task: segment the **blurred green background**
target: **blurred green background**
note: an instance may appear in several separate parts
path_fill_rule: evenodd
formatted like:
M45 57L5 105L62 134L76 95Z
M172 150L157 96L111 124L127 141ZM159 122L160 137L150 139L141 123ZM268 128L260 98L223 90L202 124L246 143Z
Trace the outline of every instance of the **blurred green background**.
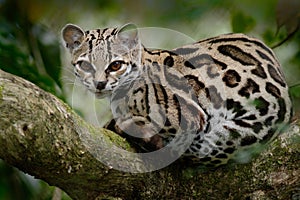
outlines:
M82 116L88 119L87 112L79 104L74 105L72 94L74 78L72 74L72 68L68 60L60 38L60 30L67 23L77 24L86 29L116 26L131 22L136 24L140 27L163 27L181 32L197 40L230 32L242 32L261 39L270 46L274 46L287 38L289 39L274 50L282 64L294 103L295 113L299 113L300 87L300 34L298 30L300 25L300 0L294 0L246 0L242 1L234 0L229 1L223 0L192 0L188 1L172 0L145 0L141 1L119 0L87 0L83 1L75 0L55 0L51 1L35 0L0 0L0 69L21 76L62 99L73 106ZM68 199L67 195L41 181L22 173L6 164L0 160L0 200L5 199Z

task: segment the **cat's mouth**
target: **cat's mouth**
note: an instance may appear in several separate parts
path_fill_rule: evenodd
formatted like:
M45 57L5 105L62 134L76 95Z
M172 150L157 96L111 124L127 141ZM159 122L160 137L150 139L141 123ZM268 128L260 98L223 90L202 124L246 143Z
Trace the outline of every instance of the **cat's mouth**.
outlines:
M101 92L96 92L94 93L96 98L101 99L107 97L108 97L112 94L111 93L110 91L99 91Z

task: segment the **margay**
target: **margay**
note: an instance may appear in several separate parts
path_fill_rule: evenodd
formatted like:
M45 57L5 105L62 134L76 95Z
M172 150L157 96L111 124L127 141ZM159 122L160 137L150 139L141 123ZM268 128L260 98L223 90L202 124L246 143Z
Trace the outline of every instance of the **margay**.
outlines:
M242 34L226 34L204 40L172 50L148 50L141 44L136 26L128 24L120 28L109 28L84 31L76 25L68 24L62 30L63 38L72 56L75 74L89 90L99 98L111 96L111 108L115 118L110 125L114 125L113 129L124 137L139 145L142 150L151 151L162 148L168 145L171 149L191 158L194 162L212 165L218 165L226 163L229 159L238 159L247 155L251 148L266 143L276 136L288 124L291 117L291 103L286 82L279 63L271 49L260 41Z

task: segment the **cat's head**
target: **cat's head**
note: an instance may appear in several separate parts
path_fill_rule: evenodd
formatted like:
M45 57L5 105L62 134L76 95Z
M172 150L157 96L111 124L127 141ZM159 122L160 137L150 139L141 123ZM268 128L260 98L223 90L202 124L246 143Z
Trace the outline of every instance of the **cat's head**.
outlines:
M132 72L136 67L140 65L141 59L141 45L138 36L138 31L136 26L132 24L127 24L119 28L107 28L84 31L78 26L71 24L67 24L62 30L62 37L66 44L66 46L70 51L74 68L75 74L89 90L96 94L96 97L101 98L110 95L111 91L118 86L121 80Z

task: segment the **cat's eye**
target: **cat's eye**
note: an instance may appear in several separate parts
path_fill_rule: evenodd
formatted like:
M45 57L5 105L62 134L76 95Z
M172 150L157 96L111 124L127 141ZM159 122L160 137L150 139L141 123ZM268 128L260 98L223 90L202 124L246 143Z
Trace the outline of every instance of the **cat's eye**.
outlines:
M124 61L115 61L111 63L108 68L110 72L111 71L116 71L120 69L124 63Z
M85 61L80 61L77 63L80 69L86 72L95 73L95 69L94 68L89 62Z

